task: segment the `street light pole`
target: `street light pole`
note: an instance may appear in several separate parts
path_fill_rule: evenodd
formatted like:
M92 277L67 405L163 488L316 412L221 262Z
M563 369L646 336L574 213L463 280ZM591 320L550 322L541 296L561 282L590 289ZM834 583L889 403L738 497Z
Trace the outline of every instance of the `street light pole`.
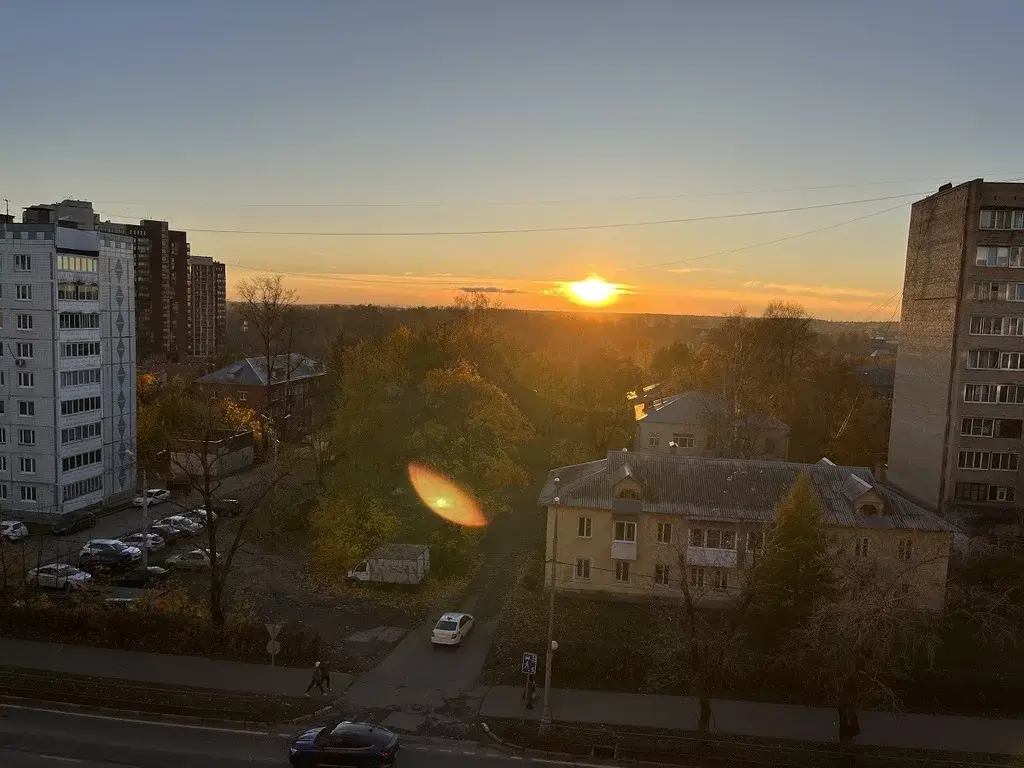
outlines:
M560 499L556 494L554 498L553 535L550 594L549 599L549 609L545 663L544 695L540 728L541 733L546 732L552 722L551 711L551 684L553 655L558 646L553 639L554 628L558 549L559 512L558 507ZM554 481L555 492L557 493L560 479L556 477Z
M148 507L149 501L147 475L147 470L143 467L142 474L143 493L142 496L143 535L142 558L143 568L148 568L149 527Z

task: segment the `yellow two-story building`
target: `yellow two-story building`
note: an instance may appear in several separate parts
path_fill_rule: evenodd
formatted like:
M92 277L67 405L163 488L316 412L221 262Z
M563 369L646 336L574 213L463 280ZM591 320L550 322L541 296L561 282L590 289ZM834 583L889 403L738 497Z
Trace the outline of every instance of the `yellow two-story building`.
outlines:
M829 538L852 564L880 566L901 581L895 587L911 592L922 608L940 609L944 603L953 529L943 519L876 481L869 469L833 465L826 460L814 465L773 461L718 459L618 451L601 460L551 470L538 502L547 509L546 584L551 585L553 557L557 589L645 599L681 595L684 583L707 604L726 601L742 589L747 573L765 544L766 529L776 507L801 475L809 476Z

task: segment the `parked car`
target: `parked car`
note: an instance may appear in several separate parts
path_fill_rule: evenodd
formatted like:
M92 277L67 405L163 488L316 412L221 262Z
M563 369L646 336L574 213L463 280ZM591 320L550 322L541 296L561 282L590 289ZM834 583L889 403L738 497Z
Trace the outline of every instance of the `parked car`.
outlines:
M13 543L26 538L29 534L27 527L22 522L13 520L4 520L0 522L0 540Z
M151 506L165 502L170 499L171 492L166 489L156 488L158 489L149 489L145 491L145 496L148 497L148 505ZM133 500L133 507L144 507L144 495L138 495Z
M193 536L198 534L202 531L202 527L197 523L182 515L175 515L161 519L158 524L167 525L179 531L181 536Z
M394 765L400 748L399 738L395 733L376 725L346 721L342 721L328 726L308 729L289 744L289 760L294 768L312 768L316 766L331 766L344 765L371 768L382 768Z
M142 557L142 552L140 548L128 545L118 540L112 539L97 539L88 541L81 549L78 556L79 566L83 568L116 570L127 567Z
M187 519L199 526L204 530L206 529L210 520L212 520L215 525L218 518L217 514L211 511L208 518L206 509L198 508L182 515Z
M218 514L222 514L228 517L237 517L241 512L241 502L237 499L229 498L212 500L211 506L212 510Z
M174 542L186 535L187 532L184 529L159 521L150 525L150 532L157 535L167 543Z
M66 513L51 525L51 533L60 536L67 535L87 529L95 528L96 522L96 518L94 513L82 510L83 511L70 512Z
M166 560L166 564L180 570L208 570L211 566L211 560L207 551L203 549L196 549L190 551L177 554L170 557Z
M136 568L126 573L118 579L117 584L122 587L139 588L151 587L166 581L171 576L171 572L165 568L157 566L149 566L144 568Z
M91 581L91 575L74 566L67 564L54 563L30 570L26 575L26 583L40 587L70 591L85 588Z
M433 629L431 635L431 640L435 648L442 646L457 646L461 644L474 626L474 619L470 614L455 612L450 612L442 615Z
M164 538L159 534L151 532L147 534L139 532L121 538L120 541L127 545L141 549L145 546L149 553L153 553L164 549L166 545Z

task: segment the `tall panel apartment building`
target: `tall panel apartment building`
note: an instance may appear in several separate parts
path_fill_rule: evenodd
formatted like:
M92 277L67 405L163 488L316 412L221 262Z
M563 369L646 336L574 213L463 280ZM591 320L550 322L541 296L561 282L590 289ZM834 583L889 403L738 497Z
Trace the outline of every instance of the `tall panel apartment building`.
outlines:
M44 223L0 224L0 508L23 519L46 521L61 513L117 500L134 492L135 469L130 453L136 449L136 394L133 241L129 237Z
M1024 184L975 180L957 186L945 185L938 192L912 205L888 456L888 481L948 517L982 529L1018 522L1018 510L1024 508L1024 480L1021 459L1024 425Z
M209 257L195 256L189 260L190 276L190 294L191 332L190 355L197 358L212 358L223 352L225 345L226 323L226 284L225 265Z

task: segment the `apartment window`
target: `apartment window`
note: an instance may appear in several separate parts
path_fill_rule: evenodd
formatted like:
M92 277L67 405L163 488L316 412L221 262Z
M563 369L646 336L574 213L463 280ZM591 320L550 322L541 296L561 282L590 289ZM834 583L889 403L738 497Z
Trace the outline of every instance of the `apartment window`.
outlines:
M699 528L690 528L690 546L695 547L704 547L704 530Z
M66 343L62 345L61 356L66 357L96 356L100 354L100 342L75 342L73 343Z
M668 586L670 583L670 575L671 569L669 565L661 564L655 564L654 583L659 586Z
M34 345L30 342L16 342L16 357L21 358L30 359L34 357Z
M1001 352L999 359L999 368L1002 370L1024 370L1024 353L1018 352Z
M976 265L984 267L1007 267L1009 264L1009 248L1005 247L989 246L981 246L977 248L976 259Z
M6 427L0 427L0 444L6 444ZM2 408L0 408L0 413L2 413Z
M1008 283L1006 286L1006 290L1005 301L1016 302L1024 301L1024 283Z
M29 301L32 299L32 285L16 285L16 291L15 296L16 300Z
M18 429L18 441L19 445L26 445L31 446L36 444L36 433L34 429Z
M58 269L70 271L89 272L98 272L98 258L93 256L75 255L61 253L58 258Z
M23 486L20 487L20 497L22 502L33 502L37 501L36 486Z
M980 215L980 229L986 229L999 230L1024 229L1024 210L1016 210L982 209Z
M968 354L968 361L967 365L968 369L981 370L997 370L999 367L999 361L1000 353L996 350L970 350Z
M244 390L239 390L237 394L237 400L241 402L246 402L248 393Z
M991 384L966 384L964 390L964 402L971 403L993 403L998 402L998 386Z
M34 401L19 401L19 416L30 417L35 416L35 405Z
M101 398L98 396L94 396L61 401L61 415L69 415L101 409Z
M1024 404L1024 386L1016 384L1003 384L996 385L997 401L1001 403L1005 403Z
M18 388L30 388L34 387L34 372L29 372L19 371L17 375Z
M908 539L901 539L898 543L898 559L909 560L912 558L912 540Z
M0 499L5 500L8 498L8 489L6 484L0 482Z
M988 501L1010 502L1014 501L1015 495L1015 491L1014 487L990 485L988 488Z
M661 435L660 431L651 431L649 434L649 447L660 447L660 439Z
M30 271L32 263L31 255L25 254L14 254L14 271Z
M591 538L592 534L592 518L588 516L580 516L578 519L578 530L577 534L579 538Z
M991 452L990 466L992 470L1003 471L1017 471L1019 462L1019 455L1011 452Z
M7 472L7 457L0 455L0 471Z
M94 477L88 478L64 485L62 491L62 497L64 501L67 501L102 490L103 484L102 479L102 475Z
M19 457L19 469L22 474L34 474L36 471L36 459L33 457Z
M980 282L975 284L974 298L979 301L998 301L1002 299L1006 292L1003 283L985 281L987 282Z
M976 483L956 482L954 486L954 498L959 501L988 501L988 484Z
M757 552L762 550L764 543L763 532L759 531L747 532L746 543L746 550L749 551Z
M100 327L99 313L60 313L59 318L59 327L62 329L96 329Z
M639 492L635 489L629 488L622 488L618 493L618 498L622 499L639 500L640 496Z
M962 418L961 425L961 435L979 437L991 437L1017 439L1021 438L1024 425L1021 419L999 419L975 417Z
M613 541L630 542L635 542L636 538L636 523L625 521L614 521Z
M93 422L95 423L86 424L65 428L61 430L61 440L62 444L66 444L92 438L101 436L101 422Z
M692 434L678 433L673 433L673 442L680 448L693 448L695 445L695 439Z
M60 283L58 286L58 298L62 300L89 300L94 301L99 300L99 286L76 283Z
M82 467L100 463L102 460L102 453L101 449L94 450L62 458L62 468L64 472L72 471Z
M589 580L591 576L591 558L576 558L575 561L575 571L574 569L575 578L581 580Z
M735 532L730 530L714 529L708 529L705 534L705 541L704 545L706 548L715 549L734 550L736 542Z
M664 522L659 522L657 525L657 541L660 543L665 543L667 544L672 542L672 523Z
M99 368L94 368L60 372L60 377L61 387L66 387L90 384L98 384L101 380Z
M701 588L705 585L704 584L705 569L702 567L690 567L690 587Z
M729 585L729 580L728 571L724 569L715 569L712 573L712 584L717 589L728 589Z
M16 328L19 330L33 330L33 316L30 314L20 313L16 315Z
M630 576L630 563L627 561L616 561L615 566L615 578L617 582L629 582Z
M869 548L869 539L866 537L858 537L855 542L855 556L860 557L867 557Z

